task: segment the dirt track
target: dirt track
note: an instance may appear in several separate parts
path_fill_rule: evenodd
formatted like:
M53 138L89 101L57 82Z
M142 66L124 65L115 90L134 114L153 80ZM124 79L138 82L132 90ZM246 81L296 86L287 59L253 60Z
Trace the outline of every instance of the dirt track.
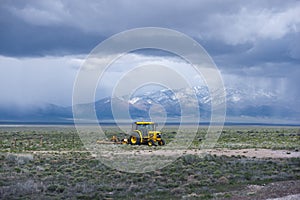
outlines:
M283 158L300 157L300 152L291 151L285 150L281 150L261 149L241 149L237 150L221 149L212 149L214 150L210 150L207 152L211 154L222 155L232 156L235 155L242 155L248 157L264 158L268 157L273 158Z
M200 150L196 149L186 150L170 150L166 149L166 150L161 149L157 150L155 149L143 150L139 150L133 149L135 150L117 151L110 151L107 153L111 153L125 155L154 155L175 156L188 154L195 155L203 155L208 154L220 156L222 155L231 156L240 156L260 158L285 158L300 157L300 152L285 150L260 149L239 149L235 150L227 149L218 149ZM89 152L87 151L34 151L30 153L59 153L80 152ZM101 152L102 156L105 153Z

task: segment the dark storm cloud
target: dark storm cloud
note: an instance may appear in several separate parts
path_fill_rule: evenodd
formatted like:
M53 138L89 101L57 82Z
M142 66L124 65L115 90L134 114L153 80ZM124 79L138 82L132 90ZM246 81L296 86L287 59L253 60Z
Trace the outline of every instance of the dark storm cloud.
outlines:
M299 20L293 19L300 7L298 2L290 1L253 1L249 2L233 1L179 1L175 3L171 1L91 1L42 1L3 1L0 7L1 22L1 46L0 53L4 55L36 55L74 53L87 53L102 40L116 33L132 28L147 26L157 26L175 29L191 36L205 46L210 54L214 55L246 52L253 45L257 45L255 40L275 39L274 43L280 43L280 39L294 29L299 33Z
M75 54L85 53L91 50L96 44L100 42L104 38L99 35L88 34L74 27L67 27L62 25L44 26L35 25L26 23L21 19L13 15L2 8L0 11L0 21L1 25L0 40L1 43L0 48L0 54L8 56L15 56L19 57L28 56L35 56Z
M230 70L239 70L243 67L248 67L264 65L273 65L276 70L276 66L280 64L284 69L284 66L289 65L289 67L294 66L299 67L300 63L300 50L299 46L300 38L300 33L291 33L279 39L274 40L270 39L261 39L251 43L241 45L231 46L231 48L226 48L228 51L224 51L220 54L214 54L214 59L219 65L228 67L233 69ZM207 48L209 52L209 50L211 46Z

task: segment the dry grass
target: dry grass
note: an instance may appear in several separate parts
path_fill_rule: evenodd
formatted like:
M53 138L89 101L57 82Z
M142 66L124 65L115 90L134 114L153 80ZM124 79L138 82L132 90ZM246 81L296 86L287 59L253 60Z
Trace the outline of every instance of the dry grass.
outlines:
M239 155L219 155L215 153L201 157L192 153L199 142L198 138L194 140L194 145L183 156L164 168L151 172L139 174L122 172L107 167L88 152L85 151L74 129L70 128L2 128L1 132L0 177L0 199L7 199L51 199L55 198L100 199L182 199L210 199L214 198L221 199L227 198L248 199L253 199L257 196L261 198L269 197L267 193L258 193L264 189L254 192L249 189L271 186L276 183L291 183L291 189L286 193L275 189L275 196L300 193L299 185L300 171L300 157L286 158L273 158L245 156L247 150L241 150ZM237 144L248 144L238 148L258 148L268 144L269 149L284 149L283 143L289 152L296 152L299 145L299 136L296 129L274 128L227 128L220 138L219 147L231 147L231 151L236 149ZM37 136L44 135L44 144L39 147L39 142L30 144L19 144L15 148L11 148L10 142L12 138L33 135ZM124 151L138 151L136 155L151 156L158 146L149 151L149 146L134 146L126 145L122 147ZM165 130L165 137L167 141L172 141L174 130ZM106 132L108 136L118 133L117 129L109 127ZM247 143L244 134L251 136ZM142 155L143 151L151 152L149 155ZM201 129L196 137L202 137ZM230 141L229 146L225 144Z

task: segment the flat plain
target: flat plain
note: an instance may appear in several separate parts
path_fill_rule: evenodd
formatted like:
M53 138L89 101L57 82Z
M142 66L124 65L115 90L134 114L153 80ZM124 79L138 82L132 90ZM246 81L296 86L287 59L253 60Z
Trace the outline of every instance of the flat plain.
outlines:
M102 155L114 163L122 159L125 167L135 166L137 161L144 162L139 173L132 173L109 167L84 146L75 128L70 126L1 126L0 132L0 199L158 199L268 199L284 197L299 198L300 190L300 127L282 127L240 126L225 127L221 133L219 140L212 149L200 149L201 145L205 140L207 127L200 127L188 147L175 149L172 145L176 140L177 131L176 127L163 127L162 132L167 145L149 147L144 145L138 146L115 144L110 144L110 139L114 134L120 138L127 137L125 133L117 127L107 126L103 128L106 138L98 137L97 131L87 127L85 135L89 138L90 146L97 148L101 145L110 152L103 151ZM158 160L162 158L173 160L163 168L149 168L148 163L142 160ZM181 135L189 137L190 128L186 127ZM99 141L107 142L100 145Z

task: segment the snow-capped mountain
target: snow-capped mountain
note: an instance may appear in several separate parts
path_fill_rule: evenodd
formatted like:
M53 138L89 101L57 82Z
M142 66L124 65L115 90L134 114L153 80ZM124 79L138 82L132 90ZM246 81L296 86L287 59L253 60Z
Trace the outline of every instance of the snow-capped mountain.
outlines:
M203 120L209 120L211 116L211 112L212 96L215 98L213 103L223 103L224 99L221 95L225 95L226 112L227 118L231 118L238 119L238 117L246 117L270 119L295 119L299 118L300 114L292 105L287 105L279 100L277 93L260 89L245 88L239 89L227 88L226 91L209 91L207 87L201 86L191 88L187 88L172 90L161 90L147 94L133 96L125 102L121 98L117 101L118 107L122 107L121 104L129 106L130 113L132 118L145 118L149 117L149 112L159 115L165 113L168 117L176 119L182 115L182 110L185 110L184 116L193 116L197 110L195 110L195 105L199 105L200 117ZM111 112L101 112L101 109L110 107L111 102L106 99L106 105L103 104L104 100L96 101L96 108L99 118L104 118L103 119L112 117ZM119 112L123 112L121 108ZM216 95L209 95L213 93Z
M75 105L77 109L81 110L84 114L86 108L91 108L91 105L95 106L96 113L99 120L113 120L115 116L112 113L112 105L119 118L128 117L128 108L131 119L148 119L153 116L164 116L170 119L175 120L181 117L192 118L196 113L200 113L200 119L208 122L211 116L212 101L217 104L224 103L224 98L220 98L226 94L226 117L227 121L233 121L238 122L242 120L247 121L264 119L268 121L272 122L276 119L299 121L300 117L300 113L299 108L291 104L287 104L281 100L276 92L267 91L262 89L255 89L243 87L242 89L232 88L226 88L225 94L222 90L209 91L207 87L199 86L198 87L169 90L166 89L133 96L129 98L125 97L104 98L93 103L79 105ZM21 111L13 108L0 108L0 121L42 121L51 122L55 121L59 122L72 121L72 107L63 107L51 104L34 107Z

